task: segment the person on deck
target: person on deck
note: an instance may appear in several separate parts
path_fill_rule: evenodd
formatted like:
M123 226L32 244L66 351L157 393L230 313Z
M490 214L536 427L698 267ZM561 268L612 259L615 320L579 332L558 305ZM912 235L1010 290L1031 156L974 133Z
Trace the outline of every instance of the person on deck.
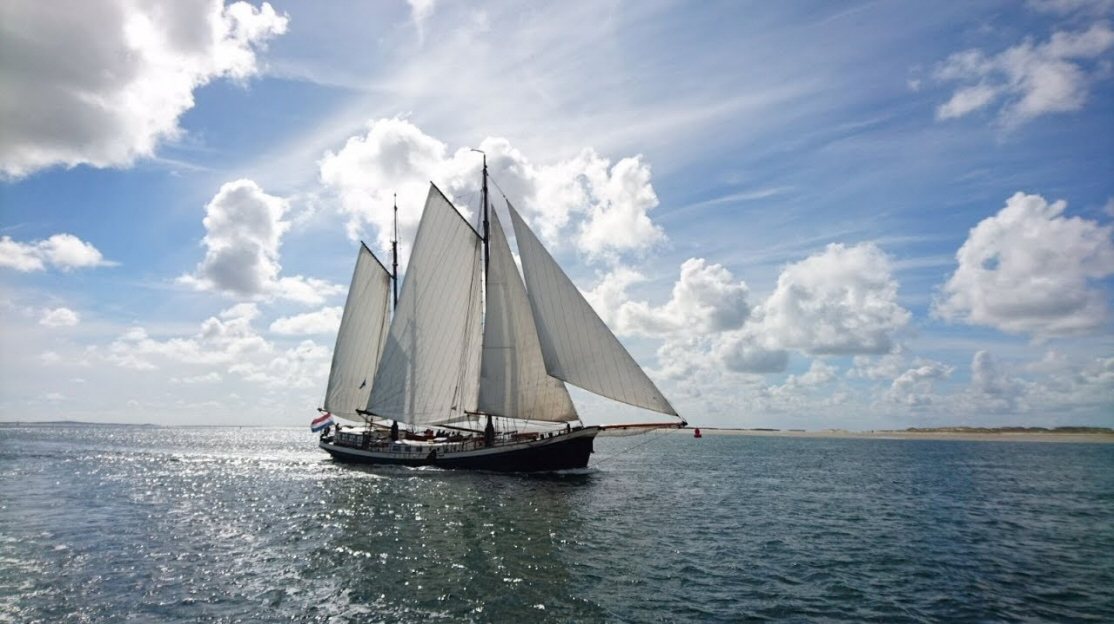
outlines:
M391 440L394 442L398 442L399 438L399 429L398 422L394 421L392 425L390 430L391 434Z
M484 442L486 447L491 447L494 445L495 433L491 415L487 415L487 423L484 432Z

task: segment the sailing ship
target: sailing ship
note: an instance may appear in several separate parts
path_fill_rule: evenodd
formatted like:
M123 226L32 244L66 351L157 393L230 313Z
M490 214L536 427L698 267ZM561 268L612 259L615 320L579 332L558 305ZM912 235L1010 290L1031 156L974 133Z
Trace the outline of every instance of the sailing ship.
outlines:
M565 384L571 384L610 399L668 415L673 421L640 425L613 425L617 429L686 426L685 422L581 294L508 200L507 204L523 270L520 276L505 232L489 200L486 155L481 188L482 234L473 227L435 185L431 184L400 293L398 289L398 237L396 201L391 272L362 244L338 332L322 411L361 425L325 430L319 446L341 461L513 472L552 471L587 467L595 436L613 426L583 424Z

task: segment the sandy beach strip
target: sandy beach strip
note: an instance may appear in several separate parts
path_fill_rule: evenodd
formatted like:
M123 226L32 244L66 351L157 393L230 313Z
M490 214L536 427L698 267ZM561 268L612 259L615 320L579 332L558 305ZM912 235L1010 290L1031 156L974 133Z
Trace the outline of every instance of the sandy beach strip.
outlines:
M878 430L866 431L828 430L815 431L795 430L737 429L703 428L699 428L703 435L737 435L779 437L867 439L924 440L979 441L1006 442L1056 442L1079 443L1114 443L1114 432L1075 433L1039 432L991 432ZM690 428L675 432L691 436L693 432Z

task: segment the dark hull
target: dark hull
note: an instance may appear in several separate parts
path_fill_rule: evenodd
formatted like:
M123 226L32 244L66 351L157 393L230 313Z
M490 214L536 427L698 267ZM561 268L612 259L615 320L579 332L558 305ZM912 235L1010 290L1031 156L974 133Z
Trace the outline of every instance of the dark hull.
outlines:
M433 466L448 469L480 470L498 472L544 472L585 468L593 451L593 440L598 431L595 426L550 438L456 452L437 445L423 445L404 453L369 450L336 445L322 442L320 446L332 455L334 459L345 462L368 464L419 466Z

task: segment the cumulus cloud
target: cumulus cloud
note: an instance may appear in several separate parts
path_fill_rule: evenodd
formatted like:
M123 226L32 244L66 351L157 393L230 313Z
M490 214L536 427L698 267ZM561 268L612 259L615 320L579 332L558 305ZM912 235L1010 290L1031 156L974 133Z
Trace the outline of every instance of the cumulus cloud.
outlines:
M628 301L625 290L627 286L645 279L642 275L623 267L617 268L586 296L598 310L605 310L605 317L620 334L660 337L688 333L700 334L721 332L741 327L751 311L747 299L749 291L744 281L735 281L731 273L721 265L707 263L703 258L690 258L682 264L679 278L674 284L670 299L662 306L653 306L643 301Z
M289 349L279 350L256 331L252 324L260 317L260 310L255 303L241 303L226 309L202 322L199 331L189 337L152 338L143 327L132 327L102 351L97 351L105 360L123 368L141 371L150 371L158 369L179 370L186 364L204 371L194 375L175 375L168 380L175 385L200 385L220 382L224 377L216 368L267 388L320 388L325 384L330 360L330 350L306 340Z
M908 405L923 405L933 402L933 393L935 382L948 379L954 371L953 367L940 362L920 358L913 361L913 367L903 372L894 379L886 395L891 401Z
M937 118L943 120L960 117L987 107L998 101L1002 102L998 111L1001 121L1008 126L1020 124L1044 114L1081 110L1086 100L1090 84L1104 76L1100 61L1114 45L1114 30L1106 22L1100 22L1081 32L1056 31L1046 42L1037 45L1029 39L991 57L981 50L973 49L953 54L935 68L933 76L937 82L959 84L951 98L937 108Z
M140 3L123 0L100 0L66 4L16 0L0 3L0 35L5 43L4 61L0 62L0 81L4 86L4 97L0 99L0 172L16 178L53 165L129 166L137 157L150 156L161 141L180 137L179 117L194 105L193 90L219 78L245 79L259 72L256 53L269 38L285 32L288 20L265 2L258 9L242 1L227 6L220 0L156 0Z
M73 326L77 325L80 320L79 315L68 308L62 307L46 310L38 323L50 327Z
M105 260L101 252L92 245L72 235L63 233L54 235L47 239L28 243L22 243L13 240L8 236L0 237L0 266L5 266L21 272L42 271L49 265L67 272L75 268L82 268L104 266L116 266L115 262Z
M756 313L760 320L763 334L778 348L799 350L807 354L881 354L889 352L893 346L892 335L908 323L911 314L897 303L898 284L892 276L889 258L877 246L868 243L850 247L832 243L823 251L785 268L779 277L775 291Z
M273 347L253 330L252 321L258 317L260 312L255 304L247 303L234 306L223 311L216 317L211 317L202 323L198 333L188 338L175 337L162 341L151 338L143 327L132 327L108 346L106 359L122 367L137 370L152 370L158 368L156 360L195 364L222 364L240 360L248 356L271 353Z
M331 334L338 330L344 308L337 306L324 308L315 312L307 313L278 319L272 322L269 329L274 333L288 335Z
M712 353L716 361L728 370L743 373L779 373L784 371L788 363L789 353L761 334L761 329L753 326L741 331L727 333L715 341Z
M793 387L806 387L817 386L829 383L836 379L838 368L821 360L812 360L810 367L804 374L798 375L790 375L787 379L785 385Z
M287 350L266 363L240 362L230 366L229 371L240 375L247 381L258 383L269 388L318 388L322 386L327 375L331 350L306 339L295 347Z
M1106 296L1094 282L1114 274L1114 228L1080 218L1062 216L1067 204L1062 200L1050 204L1043 197L1019 192L1008 199L1004 208L975 226L956 255L958 267L942 288L933 308L935 314L943 319L993 327L1007 332L1051 336L1095 331L1104 326L1107 317Z
M206 207L206 217L202 220L207 232L203 242L208 252L193 275L181 276L179 281L201 290L214 291L249 299L276 297L308 304L321 304L327 297L343 292L343 287L322 280L297 276L280 277L279 251L282 237L289 228L289 222L282 220L288 206L286 200L267 194L254 181L242 179L224 184Z
M494 198L501 191L538 228L540 236L549 244L564 245L570 238L578 250L593 257L612 258L616 254L638 251L665 239L663 231L649 219L648 212L659 203L650 183L650 170L640 157L624 158L614 164L588 148L572 158L552 164L535 165L505 139L487 138L477 147L486 153L490 171L498 187L491 187ZM327 153L320 163L320 182L339 198L341 208L348 217L349 238L357 239L364 224L375 227L378 249L388 250L392 229L394 195L398 197L400 238L404 241L413 240L430 180L436 184L474 224L479 200L481 157L464 146L450 154L448 146L402 118L372 120L365 135L350 138L341 150Z
M621 267L608 275L587 296L618 333L665 339L658 351L659 374L676 380L714 366L730 372L758 374L784 372L794 351L810 356L822 355L885 354L895 350L893 335L906 326L912 314L897 304L897 283L892 276L888 257L872 243L851 247L835 244L803 260L787 266L779 277L777 288L762 304L751 307L748 289L744 281L737 281L727 269L698 258L686 260L668 301L659 306L629 299L626 288L645 279L641 274ZM812 375L795 380L798 385L819 378L825 362L819 362Z

